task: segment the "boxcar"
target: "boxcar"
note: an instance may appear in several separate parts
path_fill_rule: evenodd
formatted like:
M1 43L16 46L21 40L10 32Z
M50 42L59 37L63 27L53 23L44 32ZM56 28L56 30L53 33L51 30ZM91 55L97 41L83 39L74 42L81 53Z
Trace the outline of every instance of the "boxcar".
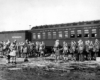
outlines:
M25 42L26 39L31 40L31 34L29 30L21 30L19 31L8 31L0 32L0 41L5 41L10 40L12 42L15 40L17 40L17 42Z
M33 38L31 38L33 42L39 41L41 41L39 42L44 41L47 46L53 46L56 39L59 39L60 41L61 46L62 44L62 42L65 41L69 43L73 40L75 41L79 41L77 40L82 39L84 41L89 40L94 41L95 39L99 39L100 41L100 20L96 20L94 21L78 22L63 24L48 25L36 26L31 29L32 37Z

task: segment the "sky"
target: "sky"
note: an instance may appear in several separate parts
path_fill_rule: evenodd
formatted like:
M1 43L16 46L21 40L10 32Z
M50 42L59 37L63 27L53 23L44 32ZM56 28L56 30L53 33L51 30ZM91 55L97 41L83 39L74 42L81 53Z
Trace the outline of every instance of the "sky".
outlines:
M0 0L0 31L6 31L21 30L25 30L30 29L35 26L46 25L52 24L69 23L83 21L100 20L100 0Z

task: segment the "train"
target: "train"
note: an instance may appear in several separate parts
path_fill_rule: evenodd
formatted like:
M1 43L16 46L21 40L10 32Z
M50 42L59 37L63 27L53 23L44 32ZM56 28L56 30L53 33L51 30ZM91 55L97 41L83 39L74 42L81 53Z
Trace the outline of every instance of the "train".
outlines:
M86 40L90 40L94 42L96 38L97 39L100 40L100 20L96 20L94 21L88 21L82 22L78 22L63 24L46 25L38 26L32 28L31 30L32 38L32 42L40 41L44 41L47 46L53 46L55 41L56 40L58 39L59 40L61 45L63 44L63 41L65 41L70 44L71 41L77 41L81 39L82 39L84 43Z
M0 41L5 41L5 42L9 40L12 42L15 40L17 40L17 42L25 42L26 39L30 41L31 41L31 35L30 30L20 30L18 31L6 31L0 32Z
M53 46L55 42L55 40L59 39L57 40L59 40L61 45L63 44L63 41L65 41L70 44L71 41L79 41L77 40L81 39L85 42L87 40L95 41L93 40L97 39L100 40L100 20L94 20L92 21L87 21L79 22L67 23L57 24L47 25L35 26L33 27L29 30L12 31L6 31L0 32L0 41L5 41L9 39L11 42L16 39L19 42L24 42L26 39L30 41L35 43L37 41L42 42L40 41L45 41L43 42L47 45L45 46Z

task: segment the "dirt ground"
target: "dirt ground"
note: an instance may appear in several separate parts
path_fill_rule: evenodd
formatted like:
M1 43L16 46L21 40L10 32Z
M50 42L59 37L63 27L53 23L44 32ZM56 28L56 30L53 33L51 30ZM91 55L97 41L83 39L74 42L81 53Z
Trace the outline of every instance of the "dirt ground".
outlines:
M22 62L25 60L22 58L18 58L17 60L17 64L7 64L7 63L6 59L2 58L0 58L0 80L100 80L100 62L92 61L79 62L71 61L64 61L60 60L56 62L55 60L49 57L50 58L31 58L30 57L29 62Z

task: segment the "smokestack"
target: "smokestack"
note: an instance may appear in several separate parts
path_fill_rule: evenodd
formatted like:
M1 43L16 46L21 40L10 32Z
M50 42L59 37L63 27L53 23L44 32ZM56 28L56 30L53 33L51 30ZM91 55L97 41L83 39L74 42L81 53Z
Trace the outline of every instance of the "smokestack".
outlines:
M29 25L30 30L31 29L31 25Z

